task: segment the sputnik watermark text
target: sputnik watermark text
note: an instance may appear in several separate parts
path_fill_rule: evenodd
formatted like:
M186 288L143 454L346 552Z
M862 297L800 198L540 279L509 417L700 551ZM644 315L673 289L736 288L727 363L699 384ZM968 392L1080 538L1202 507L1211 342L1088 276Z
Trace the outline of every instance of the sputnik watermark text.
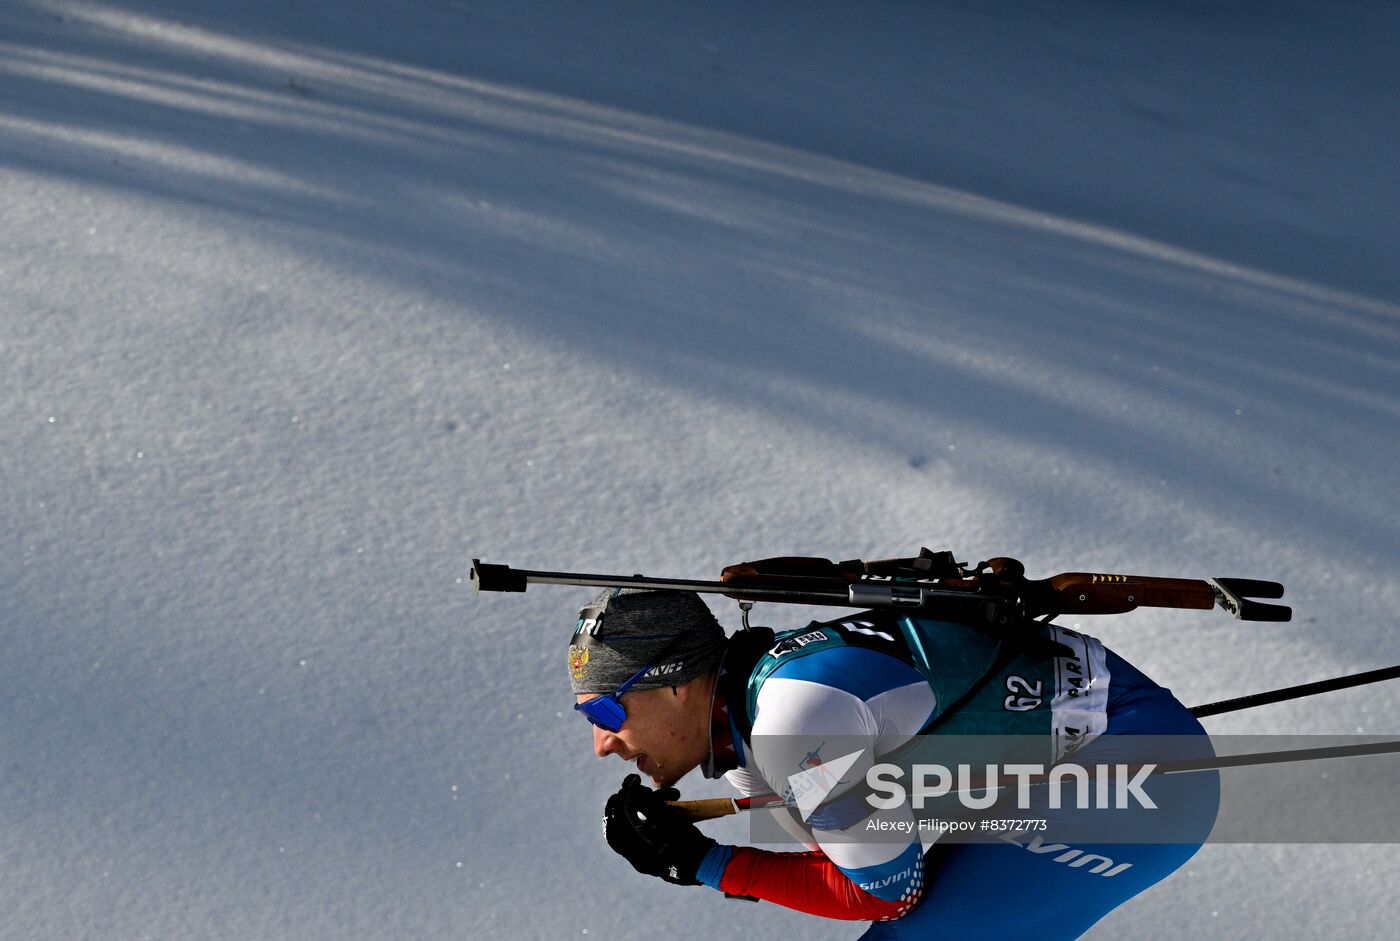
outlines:
M1049 809L1064 807L1066 784L1072 785L1072 808L1077 809L1156 809L1157 805L1141 787L1157 765L1099 764L1091 768L1070 762L1052 766L1024 763L982 765L975 771L971 764L958 764L955 770L940 764L914 764L907 770L891 762L876 764L867 770L866 783L871 792L866 797L867 804L879 810L893 809L908 803L916 810L923 810L927 802L954 796L963 807L972 810L987 810L1002 800L1002 790L1015 784L1017 809L1030 809L1033 786L1046 786ZM1013 779L1003 784L1003 777Z

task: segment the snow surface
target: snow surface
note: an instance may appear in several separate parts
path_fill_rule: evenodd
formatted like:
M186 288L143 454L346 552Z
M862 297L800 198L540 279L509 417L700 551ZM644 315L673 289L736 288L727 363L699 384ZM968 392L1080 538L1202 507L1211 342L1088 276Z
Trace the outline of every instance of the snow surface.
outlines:
M583 589L474 597L465 579L470 557L519 566L712 578L725 563L777 554L880 557L948 546L966 560L1017 554L1035 577L1072 569L1280 578L1298 615L1290 625L1238 624L1219 614L1147 611L1086 626L1193 703L1400 661L1400 270L1397 255L1400 8L1388 3L739 3L9 0L0 6L0 696L0 938L853 938L860 929L638 877L603 845L596 820L624 767L591 757L587 728L570 713L563 650ZM1179 874L1107 918L1092 937L1390 937L1400 908L1395 846L1208 846ZM1396 732L1400 683L1210 720L1212 731ZM811 612L760 607L760 621L789 626ZM688 796L723 793L714 783L687 780Z

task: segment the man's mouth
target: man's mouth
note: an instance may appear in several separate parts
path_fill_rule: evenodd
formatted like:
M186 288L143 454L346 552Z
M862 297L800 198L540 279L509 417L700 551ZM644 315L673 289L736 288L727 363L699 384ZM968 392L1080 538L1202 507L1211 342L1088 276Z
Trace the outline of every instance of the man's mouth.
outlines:
M644 753L639 755L635 758L636 766L639 771L650 776L654 772L650 765L648 756Z

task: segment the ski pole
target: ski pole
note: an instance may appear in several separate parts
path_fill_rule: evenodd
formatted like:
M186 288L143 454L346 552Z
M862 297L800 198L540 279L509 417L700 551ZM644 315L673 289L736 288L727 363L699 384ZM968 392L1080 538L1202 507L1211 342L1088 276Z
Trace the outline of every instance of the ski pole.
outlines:
M1400 739L1381 742L1264 752L1174 761L1152 765L1152 774L1173 774L1282 763L1395 754L1400 754ZM716 798L669 802L671 806L694 823L783 803L783 799L774 793L740 798ZM1032 783L1043 784L1049 780L1048 775L1029 779ZM1128 771L1146 767L1148 762L1129 766Z
M1379 669L1245 696L1196 706L1189 710L1194 717L1206 717L1319 694L1392 679L1400 678L1400 664L1392 667Z
M1400 678L1400 664L1392 667L1343 676L1196 706L1189 710L1194 717L1206 717L1353 687ZM1340 746L1204 759L1202 763L1184 762L1160 765L1159 773L1174 773L1250 765L1380 754L1400 751L1400 741L1375 745ZM711 819L782 802L780 797L770 794L736 799L720 798L676 802L676 806L691 819L697 821Z

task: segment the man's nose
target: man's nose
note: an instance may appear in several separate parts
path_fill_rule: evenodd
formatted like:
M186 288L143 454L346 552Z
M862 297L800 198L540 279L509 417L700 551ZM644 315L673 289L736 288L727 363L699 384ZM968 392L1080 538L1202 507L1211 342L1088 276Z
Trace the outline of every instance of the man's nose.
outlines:
M593 726L593 732L595 753L600 759L618 751L620 742L614 734L598 726Z

